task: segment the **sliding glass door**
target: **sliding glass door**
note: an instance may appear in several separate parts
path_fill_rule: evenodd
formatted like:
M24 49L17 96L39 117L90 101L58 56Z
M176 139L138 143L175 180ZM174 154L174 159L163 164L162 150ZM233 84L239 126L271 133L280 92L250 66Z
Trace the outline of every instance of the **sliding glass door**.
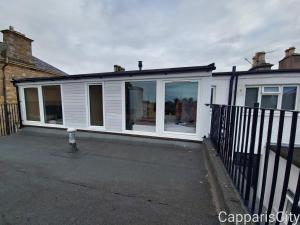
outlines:
M58 125L59 126L63 125L63 119L61 91L61 85L38 85L33 87L23 87L24 105L24 110L25 116L24 120L25 124L27 123L31 125L41 125L54 126Z
M34 88L24 88L25 107L26 109L26 120L29 121L40 121L40 114L39 103L38 88L32 87Z
M176 81L172 82L165 82L165 100L164 105L165 103L164 118L164 131L168 132L189 133L196 133L197 110L198 94L198 82L194 81L190 82L191 81Z
M155 132L156 126L156 81L135 81L131 82L125 82L125 107L126 115L126 130L138 131L147 132Z
M62 125L63 123L62 107L61 92L60 85L49 85L47 86L42 86L43 103L44 111L44 117L45 123L50 124L58 124Z

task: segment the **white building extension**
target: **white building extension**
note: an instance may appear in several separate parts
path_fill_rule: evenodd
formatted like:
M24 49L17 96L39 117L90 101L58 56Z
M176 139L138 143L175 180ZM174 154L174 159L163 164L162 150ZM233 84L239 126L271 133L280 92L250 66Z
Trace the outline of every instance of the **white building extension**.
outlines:
M63 128L73 127L80 130L151 136L156 137L185 139L199 141L209 133L209 108L204 104L209 103L212 72L215 68L213 63L206 66L188 67L164 69L128 71L121 71L105 73L66 76L53 78L33 78L14 81L19 90L23 125Z

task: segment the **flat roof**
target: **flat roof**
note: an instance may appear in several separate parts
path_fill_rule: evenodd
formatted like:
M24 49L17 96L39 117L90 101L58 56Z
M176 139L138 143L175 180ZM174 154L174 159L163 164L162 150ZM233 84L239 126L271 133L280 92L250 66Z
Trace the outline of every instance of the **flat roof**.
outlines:
M300 69L277 69L275 70L262 70L254 71L256 70L242 71L236 71L235 74L242 75L252 75L267 74L284 73L300 73ZM231 70L230 72L215 72L211 75L216 76L231 76L232 74Z
M163 75L181 73L204 72L204 71L208 72L216 69L215 65L216 64L212 63L211 64L203 66L182 67L168 68L157 69L139 70L125 71L115 72L93 73L83 74L67 75L52 77L45 77L25 78L13 80L13 83L40 82L38 81L48 81L71 80L88 79L99 78L103 78L124 77L141 76L163 74Z

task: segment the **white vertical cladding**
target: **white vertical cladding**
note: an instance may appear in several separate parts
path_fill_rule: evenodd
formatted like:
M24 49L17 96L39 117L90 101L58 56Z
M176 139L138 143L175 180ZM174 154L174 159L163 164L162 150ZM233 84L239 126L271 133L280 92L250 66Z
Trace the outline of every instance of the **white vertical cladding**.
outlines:
M64 117L65 127L71 127L83 129L87 128L87 99L86 86L84 82L76 82L72 83L63 83L62 86L62 96Z
M210 110L209 106L205 106L205 104L209 104L210 102L210 93L211 95L210 89L212 82L212 77L204 77L199 81L198 94L198 98L199 100L197 114L197 131L198 137L201 141L204 136L208 137L209 132L210 122Z
M164 108L165 100L164 95L165 97L164 90L164 84L163 80L157 80L156 93L156 131L159 136L161 136L163 135L164 127Z
M105 128L107 131L116 132L122 132L122 116L124 112L122 110L122 100L123 82L121 81L105 81L104 84L104 100L105 108Z

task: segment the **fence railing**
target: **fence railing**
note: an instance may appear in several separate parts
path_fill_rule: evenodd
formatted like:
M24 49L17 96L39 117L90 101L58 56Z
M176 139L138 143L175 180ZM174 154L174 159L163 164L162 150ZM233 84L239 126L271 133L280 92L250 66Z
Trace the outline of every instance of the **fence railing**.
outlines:
M17 131L19 128L20 124L19 117L19 113L18 104L0 104L0 136L3 136L11 134L17 132Z
M300 150L295 143L299 145L300 137L296 130L300 131L300 125L297 123L299 112L269 109L265 109L256 107L252 108L239 106L211 105L212 110L211 115L211 121L210 138L215 146L222 161L235 186L245 203L251 213L260 215L264 214L267 218L272 213L283 212L295 214L299 214L300 181L299 177L300 173ZM287 205L287 193L293 193L291 203L291 208ZM265 224L269 224L269 218ZM278 220L275 224L279 224Z

